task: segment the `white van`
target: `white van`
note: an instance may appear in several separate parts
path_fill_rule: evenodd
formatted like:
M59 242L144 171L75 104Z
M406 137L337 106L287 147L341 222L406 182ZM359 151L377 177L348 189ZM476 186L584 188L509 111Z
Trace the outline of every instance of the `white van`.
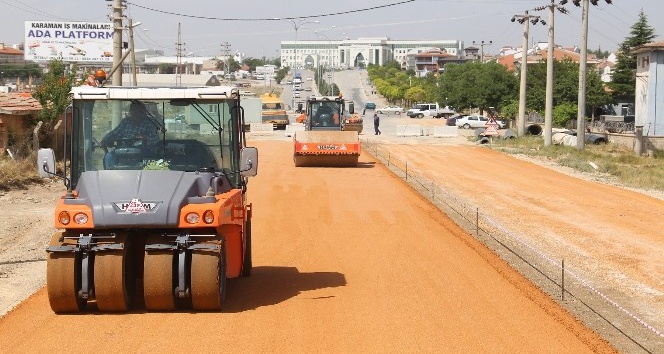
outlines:
M407 115L411 118L422 118L426 116L429 117L429 116L437 118L441 117L440 108L438 103L421 103L417 104L407 111Z

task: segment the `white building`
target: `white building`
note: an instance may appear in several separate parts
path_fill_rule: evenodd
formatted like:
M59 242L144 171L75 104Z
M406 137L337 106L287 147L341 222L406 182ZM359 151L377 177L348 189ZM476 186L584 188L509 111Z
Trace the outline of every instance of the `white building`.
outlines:
M401 64L406 63L408 54L419 48L440 48L452 55L462 56L464 52L464 41L454 40L392 40L387 37L380 37L376 38L366 38L335 40L313 40L281 41L280 57L282 66L287 66L294 68L325 66L339 69L343 69L372 64L383 65L386 61L395 60Z

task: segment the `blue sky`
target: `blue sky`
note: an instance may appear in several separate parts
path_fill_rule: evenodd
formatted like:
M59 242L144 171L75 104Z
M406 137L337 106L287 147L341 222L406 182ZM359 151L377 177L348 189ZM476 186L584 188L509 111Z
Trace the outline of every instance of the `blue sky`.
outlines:
M283 18L310 17L305 22L318 20L319 23L305 23L298 29L298 39L380 37L402 40L450 39L464 41L467 48L473 42L492 41L492 45L484 48L486 53L497 53L502 46L521 46L522 25L510 21L513 15L529 10L531 15L539 15L548 22L548 11L532 11L535 7L550 4L551 0L350 0L318 1L314 0L228 1L194 0L175 2L159 0L129 0L125 14L142 24L135 31L136 47L164 50L167 55L175 55L179 23L184 51L204 56L213 56L222 53L222 43L229 43L231 52L240 51L251 57L276 57L281 40L295 40L294 26ZM63 21L110 22L109 0L0 0L3 19L0 41L9 44L21 43L24 38L24 21ZM664 13L661 9L662 0L614 0L612 5L600 0L597 7L591 5L588 44L589 49L615 50L629 33L631 27L638 19L638 12L643 9L658 36L664 27ZM579 45L581 37L581 10L570 2L566 5L570 14L555 13L555 44L567 46ZM531 26L530 41L547 42L547 25ZM264 22L256 19L271 19Z

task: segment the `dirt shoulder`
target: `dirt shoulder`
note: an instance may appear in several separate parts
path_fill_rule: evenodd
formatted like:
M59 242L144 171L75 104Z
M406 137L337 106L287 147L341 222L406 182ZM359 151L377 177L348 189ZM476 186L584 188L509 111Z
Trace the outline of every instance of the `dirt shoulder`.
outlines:
M538 258L543 262L565 262L567 270L586 283L583 288L597 299L593 305L604 310L604 316L625 315L625 319L611 318L615 322L623 322L634 331L649 332L644 337L662 341L656 334L656 329L664 328L664 284L661 275L664 270L664 238L660 231L664 225L664 199L660 192L621 188L613 179L601 174L584 174L540 160L522 157L518 158L481 146L409 145L382 145L394 160L408 161L409 170L419 171L442 187L506 229L513 234L512 238L542 253ZM560 281L559 272L552 275ZM641 321L655 328L651 330Z
M66 190L61 180L54 180L41 184L33 185L27 189L0 191L0 204L5 210L0 215L0 317L45 284L46 273L45 250L49 240L55 229L53 225L53 212L56 201Z

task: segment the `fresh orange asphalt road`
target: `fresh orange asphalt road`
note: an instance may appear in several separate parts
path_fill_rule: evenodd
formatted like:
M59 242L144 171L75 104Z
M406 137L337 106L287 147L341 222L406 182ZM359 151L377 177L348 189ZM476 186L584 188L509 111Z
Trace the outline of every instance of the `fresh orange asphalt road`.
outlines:
M56 315L50 310L44 288L0 320L0 352L211 352L260 353L264 352L397 353L429 352L446 353L612 353L611 347L557 305L369 156L362 154L359 168L294 168L292 160L292 143L287 141L258 141L253 144L259 148L259 176L249 180L248 200L254 207L253 232L254 270L251 277L232 281L226 294L226 308L224 313L151 313Z

